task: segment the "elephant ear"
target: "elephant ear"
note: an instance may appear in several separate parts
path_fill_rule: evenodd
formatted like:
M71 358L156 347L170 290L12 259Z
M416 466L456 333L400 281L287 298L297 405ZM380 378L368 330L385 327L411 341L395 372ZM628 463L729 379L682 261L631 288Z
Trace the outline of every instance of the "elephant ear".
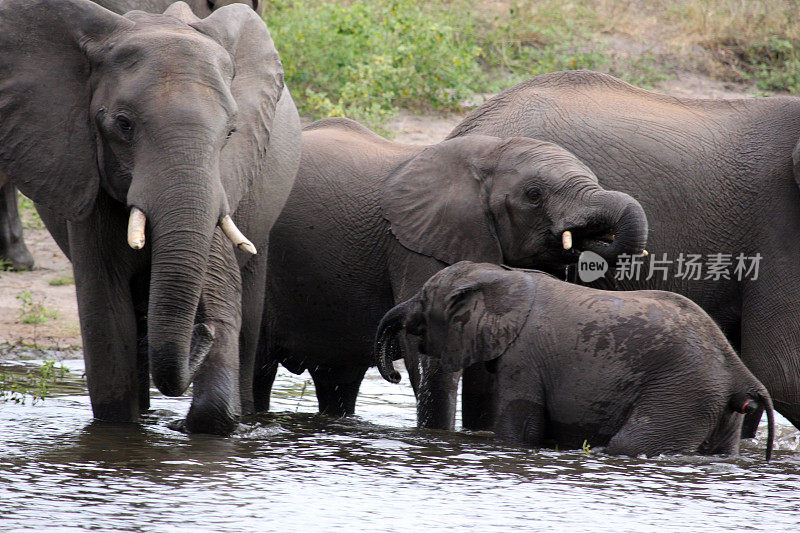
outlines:
M189 24L194 28L215 40L228 51L234 62L235 74L231 84L231 91L238 108L237 129L221 153L220 167L229 197L238 201L244 194L251 183L266 171L267 150L279 99L283 97L291 98L285 90L282 64L266 24L252 9L243 4L232 4L217 10L207 18ZM231 209L235 211L235 202L231 202Z
M95 140L89 110L91 95L89 82L90 70L89 51L113 34L131 27L133 23L87 0L1 0L0 8L0 168L26 196L68 219L78 219L90 211L97 195L100 181L95 150Z
M392 232L402 245L415 252L429 256L448 264L464 260L479 262L501 263L503 256L489 211L484 177L497 145L497 139L492 137L474 136L449 140L425 149L412 159L395 169L382 183L382 207L384 217L390 222Z
M442 354L430 354L440 357L443 371L452 372L461 370L479 362L488 362L501 357L519 336L532 309L533 297L530 281L524 273L505 273L500 275L493 270L481 275L483 279L457 287L445 297L445 316L449 327Z

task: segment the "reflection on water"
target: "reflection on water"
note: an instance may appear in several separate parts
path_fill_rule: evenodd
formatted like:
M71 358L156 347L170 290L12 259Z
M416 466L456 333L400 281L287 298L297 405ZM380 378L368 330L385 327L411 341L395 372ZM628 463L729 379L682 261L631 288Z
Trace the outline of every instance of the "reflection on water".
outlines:
M270 414L247 420L233 437L186 436L165 427L188 410L188 399L155 397L152 411L140 425L111 425L91 422L88 397L69 388L37 405L0 404L0 521L3 531L110 529L128 531L270 531L328 530L339 527L369 531L396 531L409 528L507 531L513 528L595 531L718 530L790 531L800 522L800 455L797 450L798 433L784 420L780 420L778 450L772 463L764 463L764 430L737 458L679 457L648 459L613 458L594 453L523 450L495 445L482 435L416 430L412 395L407 384L392 387L371 370L362 390L357 418L338 420L317 416L313 386L303 377L280 373ZM74 379L82 373L82 361L65 361Z

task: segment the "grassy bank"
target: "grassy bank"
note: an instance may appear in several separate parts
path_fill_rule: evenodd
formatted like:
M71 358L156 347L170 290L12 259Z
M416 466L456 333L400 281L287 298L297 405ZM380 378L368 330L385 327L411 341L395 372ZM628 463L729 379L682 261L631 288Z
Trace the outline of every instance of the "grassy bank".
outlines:
M693 70L724 80L756 83L761 90L800 90L800 3L796 0L660 0L650 2L627 0L517 0L475 4L461 0L426 2L415 0L278 0L267 4L265 16L283 58L287 77L303 114L316 118L343 114L375 127L393 116L400 107L418 110L455 110L470 94L497 91L532 76L556 70L588 68L608 72L634 84L647 87L671 76L676 69Z

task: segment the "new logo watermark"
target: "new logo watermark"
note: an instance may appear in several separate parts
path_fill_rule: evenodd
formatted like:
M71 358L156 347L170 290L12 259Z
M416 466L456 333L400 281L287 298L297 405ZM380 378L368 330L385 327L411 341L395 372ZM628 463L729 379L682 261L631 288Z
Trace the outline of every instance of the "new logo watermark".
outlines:
M608 270L609 266L605 259L596 253L589 251L583 251L578 258L578 275L581 281L585 283L589 283L594 281L603 277Z

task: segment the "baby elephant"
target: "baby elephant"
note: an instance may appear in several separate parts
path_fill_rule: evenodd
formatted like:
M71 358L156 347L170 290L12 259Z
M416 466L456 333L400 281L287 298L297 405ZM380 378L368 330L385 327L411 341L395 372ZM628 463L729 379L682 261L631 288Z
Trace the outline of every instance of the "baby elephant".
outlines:
M400 379L391 362L401 356L397 334L403 329L419 338L419 352L439 359L444 371L456 371L482 361L498 380L493 400L493 427L497 438L529 446L557 445L563 448L579 448L585 442L593 446L604 446L607 453L633 456L683 453L738 454L743 415L763 406L768 415L767 461L771 455L774 431L772 400L764 386L745 367L712 319L689 299L673 293L658 291L611 292L565 283L545 273L462 261L435 274L414 297L388 311L380 323L375 344L376 361L383 377L394 384Z

